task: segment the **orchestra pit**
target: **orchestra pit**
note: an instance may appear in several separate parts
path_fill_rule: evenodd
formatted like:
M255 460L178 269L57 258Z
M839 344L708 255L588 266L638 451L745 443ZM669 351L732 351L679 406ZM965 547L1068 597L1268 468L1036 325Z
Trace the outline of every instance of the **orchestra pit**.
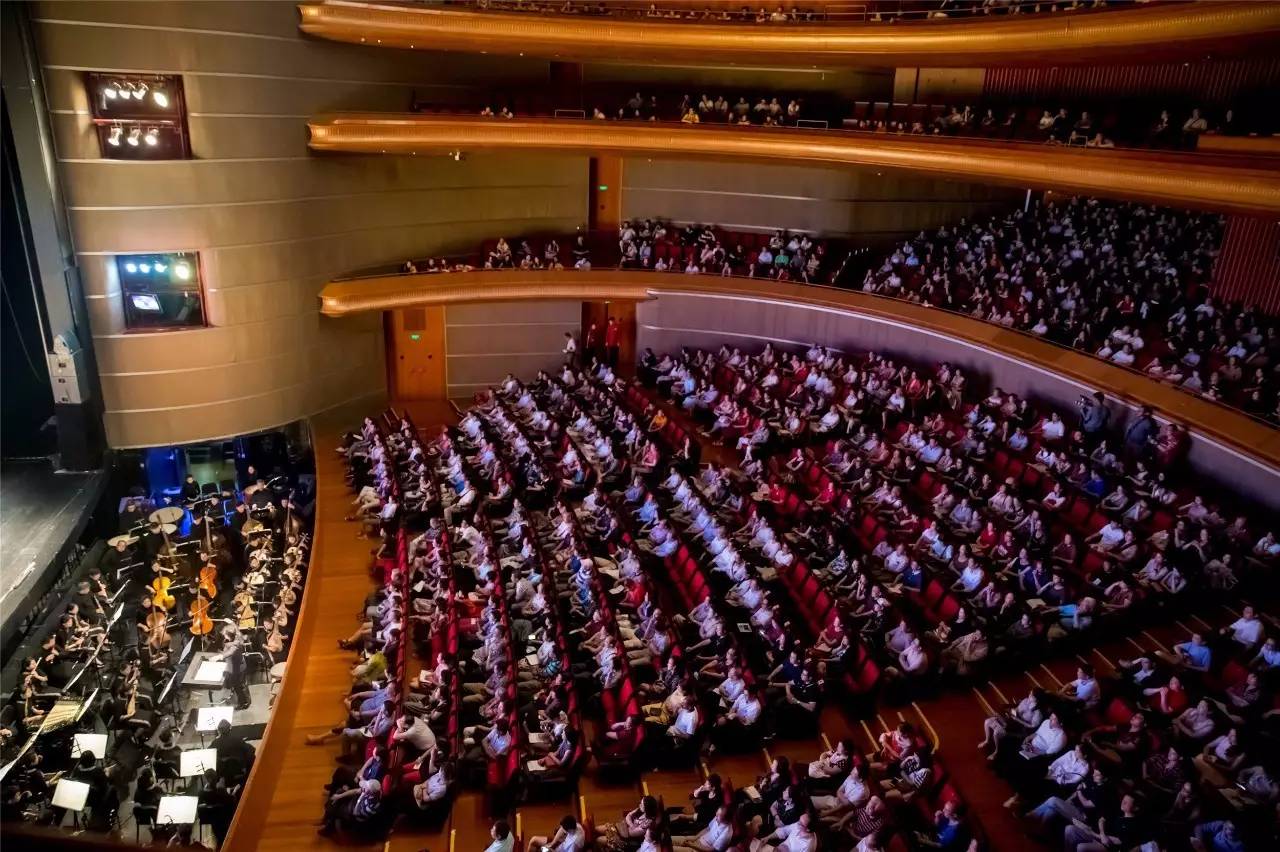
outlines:
M0 524L0 843L7 849L205 848L236 852L349 849L391 852L1235 852L1280 849L1280 21L1272 0L498 0L14 0L0 4L3 178Z

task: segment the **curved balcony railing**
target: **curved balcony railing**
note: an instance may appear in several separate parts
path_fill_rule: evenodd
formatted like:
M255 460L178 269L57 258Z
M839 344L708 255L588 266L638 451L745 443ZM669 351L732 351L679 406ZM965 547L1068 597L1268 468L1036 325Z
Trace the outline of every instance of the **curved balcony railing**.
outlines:
M1158 151L1081 149L962 138L903 136L855 131L697 125L656 122L634 123L553 119L493 119L476 117L357 113L321 117L310 122L310 147L316 151L415 156L439 152L514 149L586 153L603 151L652 157L706 156L893 169L1023 188L1054 189L1112 198L1133 199L1175 206L1270 215L1280 212L1280 171L1273 160Z
M1126 60L1140 54L1144 62L1198 58L1219 51L1240 52L1274 43L1280 31L1280 3L1235 2L1173 4L1093 14L1025 15L923 21L887 27L882 23L798 24L774 27L711 22L689 27L684 21L472 11L445 6L330 2L300 4L302 31L318 37L373 46L535 56L576 61L678 62L703 65L790 65L806 67L825 65L972 67L1002 64L1063 64Z
M962 314L901 299L829 286L721 275L592 268L588 271L569 270L473 269L443 274L376 272L332 280L320 293L320 313L338 318L360 312L493 301L584 300L644 301L663 291L723 294L836 308L906 324L914 328L938 332L1041 367L1138 405L1146 405L1188 425L1193 431L1280 469L1280 425L1193 392L1159 381L1138 370L1115 364L1046 339Z

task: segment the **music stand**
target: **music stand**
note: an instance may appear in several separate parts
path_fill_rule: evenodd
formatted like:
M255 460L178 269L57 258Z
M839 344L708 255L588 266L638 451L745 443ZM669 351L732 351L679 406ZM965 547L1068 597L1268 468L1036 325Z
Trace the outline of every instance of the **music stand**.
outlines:
M206 769L217 769L217 750L210 748L184 750L180 754L180 777L189 777L202 775Z
M216 731L221 721L232 722L234 710L233 706L217 705L197 708L196 727L197 732L212 732Z
M195 823L199 799L197 796L169 795L160 797L156 820L157 825L182 825Z
M156 701L156 705L163 705L178 678L181 672L181 668L176 668L162 690Z
M107 734L91 733L79 733L72 736L71 758L78 758L85 752L91 752L97 759L106 757L107 741Z
M76 825L79 826L79 815L86 809L88 797L91 789L88 783L77 781L67 778L62 778L55 786L51 802L54 807L70 811L75 815L73 819Z

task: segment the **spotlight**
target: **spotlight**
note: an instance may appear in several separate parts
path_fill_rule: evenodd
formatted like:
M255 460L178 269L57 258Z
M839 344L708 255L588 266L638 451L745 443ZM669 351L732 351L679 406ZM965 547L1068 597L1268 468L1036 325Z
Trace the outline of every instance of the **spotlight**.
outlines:
M141 128L134 127L130 132L127 138L128 144L135 147L139 145L139 141L142 133Z
M142 273L147 274L151 273L151 264L143 262L145 263L140 264L139 269Z
M191 267L186 261L175 264L173 272L176 277L181 280L189 280L191 276Z
M123 132L122 127L118 125L112 127L107 142L112 146L119 147Z
M144 83L138 83L133 89L132 94L135 100L142 100L145 96L148 90L148 86Z
M117 99L120 93L117 89L115 84L108 84L103 91L104 96L109 100L113 100Z
M153 127L148 129L144 137L144 140L148 146L155 146L158 142L158 129Z
M154 271L157 273L162 273L166 271L168 267L164 263L156 262L153 267Z
M128 262L125 266L126 271L132 274L137 272L138 268L136 264L132 262Z
M170 102L167 93L161 88L157 88L152 91L152 97L155 105L163 109L168 108Z

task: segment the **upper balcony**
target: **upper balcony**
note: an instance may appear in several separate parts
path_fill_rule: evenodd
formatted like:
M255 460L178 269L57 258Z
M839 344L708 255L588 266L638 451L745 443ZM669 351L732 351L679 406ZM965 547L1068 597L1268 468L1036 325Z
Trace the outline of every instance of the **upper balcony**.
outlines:
M1249 2L1199 2L1071 13L856 23L835 16L821 23L789 23L773 26L716 20L689 22L664 18L513 13L489 11L462 5L385 4L344 2L301 3L301 30L316 37L374 46L532 56L563 60L711 65L778 66L973 67L1016 64L1055 65L1126 60L1173 61L1227 52L1233 55L1275 43L1280 35L1280 4Z
M607 152L650 157L694 156L908 170L941 177L1025 188L1051 189L1194 208L1272 215L1280 213L1280 170L1275 159L1150 150L1065 148L1018 142L779 127L744 127L652 122L587 121L546 118L501 119L472 116L356 113L321 117L310 122L311 149L329 152L406 155L501 149L556 151L579 153Z

